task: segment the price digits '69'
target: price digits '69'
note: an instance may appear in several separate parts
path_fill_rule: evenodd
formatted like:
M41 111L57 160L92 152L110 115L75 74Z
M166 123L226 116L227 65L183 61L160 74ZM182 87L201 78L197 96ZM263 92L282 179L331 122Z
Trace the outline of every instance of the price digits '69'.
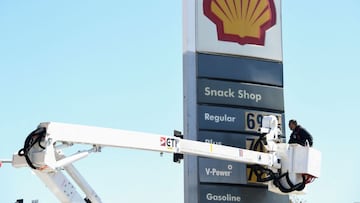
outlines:
M270 113L260 112L245 112L245 130L247 131L258 132L261 127L262 123L262 118L265 116L270 115ZM280 114L272 114L275 115L277 118L280 125L282 120Z

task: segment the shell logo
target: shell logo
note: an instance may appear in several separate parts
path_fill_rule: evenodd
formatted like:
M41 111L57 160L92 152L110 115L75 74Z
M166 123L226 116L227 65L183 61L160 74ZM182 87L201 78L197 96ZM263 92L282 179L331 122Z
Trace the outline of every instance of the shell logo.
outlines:
M216 24L218 39L222 41L236 42L240 44L240 45L251 44L264 46L266 31L276 24L276 11L274 3L274 0L203 0L203 10L206 17Z

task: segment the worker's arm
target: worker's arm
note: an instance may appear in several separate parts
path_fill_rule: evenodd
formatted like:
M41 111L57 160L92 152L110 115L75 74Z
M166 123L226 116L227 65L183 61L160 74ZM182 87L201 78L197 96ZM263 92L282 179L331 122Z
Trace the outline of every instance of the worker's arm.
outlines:
M304 143L306 144L306 141L308 141L310 147L311 146L313 145L313 138L311 134L305 129L304 128L300 128L300 130L299 134L300 134L302 138Z

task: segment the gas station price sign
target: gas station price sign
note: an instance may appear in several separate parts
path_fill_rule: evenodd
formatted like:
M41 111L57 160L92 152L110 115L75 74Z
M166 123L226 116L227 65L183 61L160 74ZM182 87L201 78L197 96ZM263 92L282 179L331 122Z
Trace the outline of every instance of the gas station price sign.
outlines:
M271 113L258 111L245 111L244 116L246 117L244 118L245 124L245 131L250 132L259 132L260 127L261 129L262 118L265 116L271 115L275 115L277 118L279 125L282 126L283 120L282 115L280 114Z

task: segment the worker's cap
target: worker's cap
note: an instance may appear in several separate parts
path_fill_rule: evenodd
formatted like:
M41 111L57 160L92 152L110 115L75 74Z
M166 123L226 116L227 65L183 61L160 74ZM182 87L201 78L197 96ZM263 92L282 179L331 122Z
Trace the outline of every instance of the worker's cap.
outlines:
M296 125L297 125L297 121L295 119L291 119L290 121L289 119L289 125L292 123Z

